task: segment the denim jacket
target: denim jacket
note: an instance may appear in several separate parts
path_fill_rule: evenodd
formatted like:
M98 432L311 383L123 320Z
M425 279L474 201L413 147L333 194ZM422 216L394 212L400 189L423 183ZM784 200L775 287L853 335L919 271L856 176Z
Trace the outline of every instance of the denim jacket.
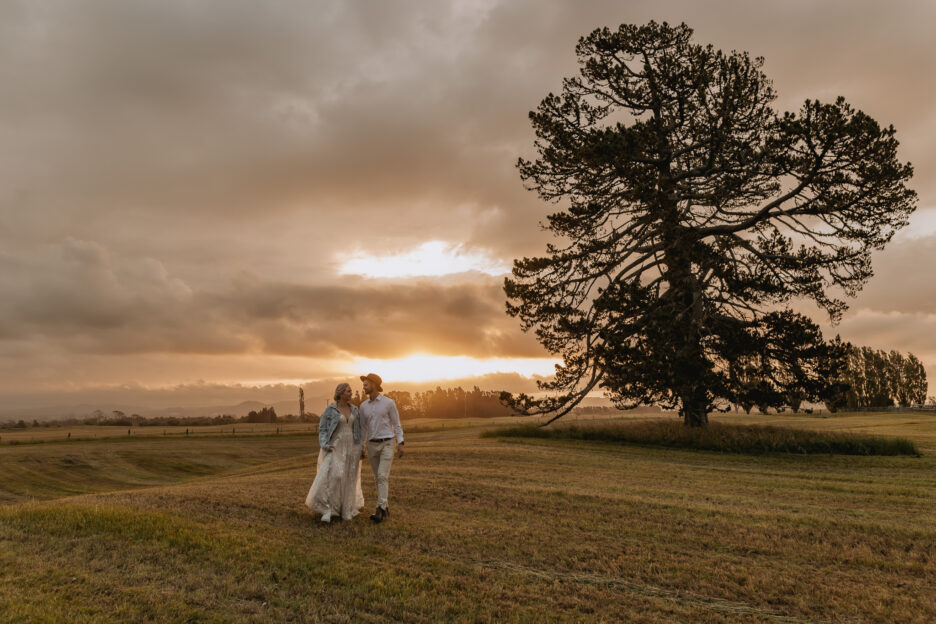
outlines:
M333 403L326 408L320 417L319 426L319 440L320 446L323 450L328 446L329 442L337 427L339 420L342 416L335 403ZM362 423L358 407L352 404L350 406L355 418L352 429L354 444L361 444L363 440Z

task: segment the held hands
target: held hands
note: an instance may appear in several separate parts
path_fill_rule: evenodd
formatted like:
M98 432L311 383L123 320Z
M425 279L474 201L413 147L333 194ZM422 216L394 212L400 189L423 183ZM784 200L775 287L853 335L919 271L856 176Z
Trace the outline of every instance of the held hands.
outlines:
M330 445L326 448L326 452L331 452L335 449L334 445Z

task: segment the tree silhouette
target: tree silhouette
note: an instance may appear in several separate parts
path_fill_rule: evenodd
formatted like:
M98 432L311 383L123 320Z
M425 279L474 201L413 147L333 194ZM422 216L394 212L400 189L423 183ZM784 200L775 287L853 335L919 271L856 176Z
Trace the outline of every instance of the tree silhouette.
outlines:
M855 294L871 274L870 251L882 248L913 211L916 195L905 185L913 169L897 160L895 132L838 98L833 104L806 100L798 112L777 113L771 106L776 96L758 58L693 43L689 26L651 23L596 30L577 43L581 74L564 80L561 95L549 94L529 116L536 133L536 160L519 160L520 177L545 200L566 206L548 217L546 228L562 241L548 244L546 256L517 260L505 286L508 311L550 351L563 357L554 380L540 385L549 397L509 396L505 401L520 413L563 416L592 391L601 387L619 408L653 404L679 409L686 425L706 425L710 411L754 399L776 405L786 398L740 382L731 364L753 359L769 372L789 366L795 340L773 335L769 356L759 351L776 331L820 336L813 322L784 308L792 298L809 298L837 322L846 306L841 297ZM822 359L830 354L816 347L799 355ZM806 367L819 370L818 359ZM783 386L778 377L767 385Z
M894 351L887 352L866 347L850 347L840 356L841 370L836 374L837 390L826 397L826 404L829 410L889 408L896 404L902 407L925 403L928 384L925 369L921 361L912 353L904 354Z
M273 423L280 422L274 408L270 406L261 408L259 411L251 410L243 420L249 423Z
M902 394L898 396L898 400L901 406L914 404L923 405L926 401L926 393L928 389L928 383L925 368L922 362L913 353L908 353L906 358L903 363L904 369L904 386L902 390Z

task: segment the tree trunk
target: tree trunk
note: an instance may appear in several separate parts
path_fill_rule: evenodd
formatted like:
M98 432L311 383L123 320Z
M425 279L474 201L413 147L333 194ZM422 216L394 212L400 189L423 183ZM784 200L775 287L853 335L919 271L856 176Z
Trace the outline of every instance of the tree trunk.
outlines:
M708 424L708 416L704 401L701 405L690 407L684 407L681 411L684 425L688 427L706 427Z
M669 287L668 296L673 314L671 329L673 353L672 370L675 394L679 397L684 425L692 427L705 427L708 423L709 398L706 386L707 363L703 353L701 341L703 317L702 287L693 271L693 266L688 251L695 242L681 222L681 214L678 207L678 199L668 162L661 166L659 181L659 200L663 240L667 243L663 254L665 268L662 275ZM661 137L661 144L666 144L666 137Z
M681 295L677 299L680 310L673 320L673 343L677 346L674 353L673 370L676 384L676 392L682 407L681 412L686 426L699 427L707 426L708 420L709 397L706 386L707 366L703 353L700 337L701 298L695 294L691 277L686 270L682 279L673 279L674 289Z

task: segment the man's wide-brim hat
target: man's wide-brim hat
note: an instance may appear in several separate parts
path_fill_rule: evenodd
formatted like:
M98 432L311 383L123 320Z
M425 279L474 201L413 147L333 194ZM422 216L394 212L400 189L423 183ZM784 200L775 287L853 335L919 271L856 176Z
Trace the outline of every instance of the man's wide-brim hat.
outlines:
M375 385L378 392L382 392L382 381L381 377L373 373L370 373L365 376L362 376L359 378L363 381L367 380L368 381Z

